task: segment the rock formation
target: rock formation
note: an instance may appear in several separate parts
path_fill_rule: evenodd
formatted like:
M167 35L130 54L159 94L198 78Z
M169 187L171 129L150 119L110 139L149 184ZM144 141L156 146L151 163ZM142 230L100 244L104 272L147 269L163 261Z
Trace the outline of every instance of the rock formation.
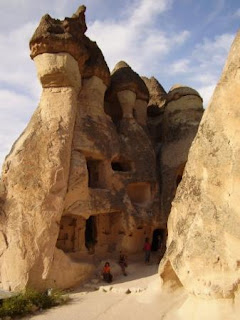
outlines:
M157 80L157 79L153 77L149 78L145 77L142 77L142 78L146 85L149 91L150 97L148 105L148 114L158 114L158 109L162 108L164 105L166 101L167 94L163 87L161 85Z
M149 134L154 145L157 153L160 148L163 141L163 115L164 113L167 94L166 92L159 82L153 77L149 78L145 77L142 77L149 91L150 97L147 109L147 125Z
M181 180L190 147L198 129L199 123L202 117L203 111L202 99L198 93L198 92L191 88L180 85L174 85L167 94L166 100L162 123L162 141L160 157L161 172L160 170L162 216L166 223L171 209L171 204L176 192L177 187Z
M160 274L165 284L171 281L178 286L183 286L192 296L203 298L239 298L240 260L240 217L239 210L240 200L239 196L240 164L239 160L240 146L240 118L239 114L240 96L240 57L239 53L240 45L240 32L238 32L231 49L221 77L208 107L201 122L197 135L191 147L184 173L183 178L176 193L168 223L168 242L166 254L160 265Z
M162 214L158 178L161 177L161 184L173 184L164 189L169 211L180 163L175 162L170 158L176 155L182 163L186 162L187 154L201 116L201 99L193 89L185 88L174 89L167 95L156 79L143 80L123 61L118 63L111 74L101 52L96 43L86 37L85 7L81 6L73 16L62 21L54 19L47 15L43 17L30 42L31 56L35 63L39 79L43 89L39 105L27 127L14 145L4 164L0 185L0 251L1 277L3 289L17 290L27 287L42 289L53 287L67 288L83 281L95 270L94 258L101 259L122 249L129 253L140 252L146 235L152 239L154 248L157 235L165 233L167 213ZM161 111L153 114L160 118L152 122L147 119L148 108L154 106ZM170 168L171 174L167 172L166 166ZM165 151L161 155L161 145Z
M197 132L199 123L203 113L202 99L196 90L182 85L174 85L167 94L155 78L150 78L142 77L148 87L150 94L150 98L148 106L148 130L154 146L157 160L157 166L160 191L160 208L161 213L160 218L162 229L166 224L171 208L171 203L174 198L178 184L181 180L190 147L193 140Z

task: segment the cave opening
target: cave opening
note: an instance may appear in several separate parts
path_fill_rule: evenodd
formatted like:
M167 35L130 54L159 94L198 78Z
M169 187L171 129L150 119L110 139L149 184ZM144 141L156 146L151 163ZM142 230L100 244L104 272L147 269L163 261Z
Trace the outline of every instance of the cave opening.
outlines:
M96 220L96 216L91 216L86 220L85 233L85 245L89 252L90 253L94 253L94 248L97 242L97 231Z
M132 167L130 162L122 159L116 159L111 162L111 166L113 171L123 172L127 172L132 170Z
M88 179L88 187L91 188L101 188L100 177L100 167L101 161L97 160L95 160L89 159L91 160L87 160Z
M162 250L165 234L165 230L163 229L156 229L153 231L152 240L152 247L151 245L152 251L161 251L161 248Z

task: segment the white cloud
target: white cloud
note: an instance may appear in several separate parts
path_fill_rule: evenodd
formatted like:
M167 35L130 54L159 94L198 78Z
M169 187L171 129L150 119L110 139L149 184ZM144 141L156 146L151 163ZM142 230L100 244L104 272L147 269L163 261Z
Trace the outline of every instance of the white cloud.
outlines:
M17 87L18 89L23 91L26 95L35 96L39 93L39 85L36 76L36 71L33 62L29 56L30 52L28 43L31 36L37 25L33 23L28 23L19 28L5 33L0 34L0 59L1 63L0 76L0 84L3 86Z
M208 67L213 64L214 65L223 65L224 62L226 58L226 54L228 53L230 46L234 38L234 36L235 35L226 33L224 34L216 36L214 39L209 39L205 38L202 43L196 45L193 55L195 56L197 61L201 64L202 67Z
M27 23L19 28L0 34L0 59L1 63L0 76L0 157L0 167L4 158L9 151L11 146L22 131L26 125L33 111L37 106L40 94L40 85L36 76L36 72L34 64L29 55L30 53L28 43L31 36L36 27L36 23Z
M161 59L165 56L176 46L182 45L190 35L189 31L183 30L176 33L172 32L167 34L164 30L161 30L155 26L156 19L161 14L170 9L172 4L172 0L142 0L134 2L132 6L128 7L127 11L122 20L118 21L111 20L95 21L89 25L87 33L91 39L96 40L102 51L111 70L119 60L124 60L128 63L139 73L146 73L146 69L150 76L159 67Z
M189 72L189 68L190 60L188 59L182 59L175 61L173 64L169 65L168 70L170 70L171 73L176 73L174 74L180 73L184 73Z
M129 11L132 12L130 16L131 24L138 27L143 25L150 24L151 24L152 20L158 16L156 15L158 15L164 12L170 8L172 4L172 1L168 0L144 0L140 1L135 1L135 3L131 6L130 7Z
M1 125L0 136L1 145L0 152L0 169L2 164L5 157L9 152L13 143L24 129L31 116L33 112L36 107L35 101L32 99L21 94L15 93L9 90L0 90L0 99L1 103L0 108L0 121Z
M206 86L200 87L196 90L200 93L200 94L203 99L203 100L205 103L205 107L207 107L207 105L208 105L213 94L214 90L216 86L216 83L214 83L214 84Z
M200 43L196 44L194 48L187 57L174 61L168 68L165 72L170 72L174 74L181 74L181 83L187 83L194 88L199 91L203 99L205 108L207 106L212 95L215 87L221 74L221 71L226 60L232 42L235 35L226 33L224 34L218 35L213 38L214 39L208 38L203 39Z
M206 107L213 93L215 87L220 76L230 48L230 47L235 35L226 33L226 34L219 35L212 39L204 39L202 43L196 45L195 49L193 53L194 63L196 64L195 71L195 82L199 85L198 89L202 96ZM200 74L196 73L198 68L199 73Z

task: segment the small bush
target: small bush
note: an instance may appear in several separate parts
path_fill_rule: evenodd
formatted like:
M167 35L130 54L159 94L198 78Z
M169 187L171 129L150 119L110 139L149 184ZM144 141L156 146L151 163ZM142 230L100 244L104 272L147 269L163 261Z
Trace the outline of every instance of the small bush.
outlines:
M10 298L4 299L0 308L0 317L10 316L13 317L18 316L22 316L31 313L40 309L45 309L62 304L66 303L68 301L68 297L64 296L64 293L60 291L52 291L51 295L44 293L42 293L29 289L24 292Z

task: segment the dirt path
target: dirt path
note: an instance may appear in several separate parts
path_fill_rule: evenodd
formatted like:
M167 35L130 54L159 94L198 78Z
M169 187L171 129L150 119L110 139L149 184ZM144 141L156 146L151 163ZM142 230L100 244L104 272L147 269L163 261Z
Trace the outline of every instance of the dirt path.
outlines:
M113 283L107 284L101 281L99 283L97 278L93 279L82 287L70 294L71 300L69 304L59 307L51 309L37 315L27 317L24 319L45 320L102 320L112 320L125 319L129 320L144 319L159 319L159 312L158 308L153 308L153 304L152 294L160 288L159 276L157 274L157 270L158 266L155 261L151 265L146 265L142 262L137 261L129 264L128 270L128 276L118 275L115 277ZM148 291L152 291L150 296ZM150 285L151 290L148 289Z

